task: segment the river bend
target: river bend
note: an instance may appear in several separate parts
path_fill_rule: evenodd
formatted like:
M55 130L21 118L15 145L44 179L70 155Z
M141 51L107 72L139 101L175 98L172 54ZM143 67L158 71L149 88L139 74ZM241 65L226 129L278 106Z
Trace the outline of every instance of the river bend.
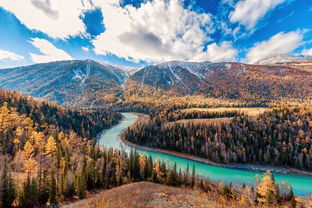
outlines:
M259 171L249 170L230 168L211 165L176 156L170 155L168 154L137 149L138 154L144 154L148 156L152 156L154 161L158 158L166 163L167 166L172 167L175 162L178 169L186 170L188 164L190 168L195 164L196 173L201 176L208 177L212 182L222 181L227 184L232 183L236 186L240 186L244 184L251 186L256 185L256 174L263 174ZM126 129L137 121L138 116L132 113L122 113L124 119L117 125L103 132L100 136L98 141L100 146L106 146L107 148L122 149L129 153L132 148L123 143L123 142L120 138L120 134ZM273 173L276 181L287 181L292 185L294 194L299 196L303 196L312 195L312 177L305 175L297 173L290 172L288 173Z

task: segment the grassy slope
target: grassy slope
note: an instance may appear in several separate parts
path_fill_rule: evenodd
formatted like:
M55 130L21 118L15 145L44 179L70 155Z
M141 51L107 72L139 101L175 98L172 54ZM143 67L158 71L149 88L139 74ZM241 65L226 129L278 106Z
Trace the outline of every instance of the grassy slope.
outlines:
M231 199L222 195L215 190L205 193L195 189L173 187L147 182L136 182L138 183L133 183L101 192L88 198L89 199L82 200L63 206L63 208L201 208L199 207L207 208L237 208L235 207L246 208L255 207L248 198L241 198ZM311 201L300 198L296 198L297 203L297 207L311 207ZM269 205L270 208L291 208L291 202L286 202L275 206Z
M217 200L219 200L217 194L210 193L210 197L208 194L201 192L197 190L193 190L184 188L176 188L158 184L146 182L139 182L125 185L105 191L94 196L88 199L82 200L63 207L66 208L121 208L125 207L129 208L146 207L151 207L160 208L164 207L168 208L172 207L200 207L215 208L222 207L222 199L219 203ZM229 206L233 202L227 202Z

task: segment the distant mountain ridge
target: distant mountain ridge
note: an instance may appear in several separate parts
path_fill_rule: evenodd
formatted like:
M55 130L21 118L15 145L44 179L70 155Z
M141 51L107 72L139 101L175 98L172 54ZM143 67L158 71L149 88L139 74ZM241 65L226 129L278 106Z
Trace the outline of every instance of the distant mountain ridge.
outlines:
M83 60L61 61L8 69L0 69L0 88L19 91L25 95L29 95L51 101L56 101L62 105L95 107L111 103L120 102L130 96L150 96L167 94L171 96L194 95L201 95L207 97L226 99L253 100L273 100L283 98L312 98L312 66L309 61L300 57L289 59L283 55L260 62L262 64L247 64L231 62L216 63L208 62L190 62L174 61L148 66L130 73L126 70L106 64L101 64L91 60ZM291 60L291 62L281 62Z
M286 65L257 65L229 62L218 63L204 62L199 63L193 62L168 62L161 64L149 66L142 69L131 76L127 82L130 87L136 90L139 95L148 96L148 94L143 95L142 92L147 92L151 94L158 91L155 89L162 89L164 93L169 92L178 95L192 94L218 98L237 99L260 99L269 100L283 98L306 98L312 96L312 66L301 66L285 64Z
M255 63L256 64L261 65L278 64L285 64L294 62L298 62L311 61L312 63L312 57L310 56L299 56L281 55L277 55L275 56L269 57L261 60Z
M65 105L76 105L74 104L84 105L99 104L107 94L116 94L120 93L123 84L128 75L121 70L109 65L103 65L91 60L74 60L72 61L60 61L15 68L0 70L0 87L9 90L16 90L22 92L23 94L46 99L50 101L56 101L60 104Z

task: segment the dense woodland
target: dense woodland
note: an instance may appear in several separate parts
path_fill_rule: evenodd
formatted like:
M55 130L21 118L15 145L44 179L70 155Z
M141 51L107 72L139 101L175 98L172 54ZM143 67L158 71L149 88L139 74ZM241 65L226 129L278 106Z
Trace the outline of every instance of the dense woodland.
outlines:
M165 121L171 122L180 120L185 119L208 119L215 118L234 117L239 115L243 115L244 114L236 111L231 111L215 112L197 111L190 111L184 112L178 111L174 111L172 112L168 112L164 117Z
M272 111L259 116L257 119L246 116L237 116L229 123L225 123L217 125L203 124L195 124L191 123L185 124L175 123L168 126L161 118L157 117L148 122L143 123L127 130L123 136L127 140L142 145L177 151L206 158L214 162L227 164L234 163L245 163L266 164L270 165L291 167L308 170L312 170L312 109L303 107L299 108L281 108L277 108Z
M36 128L35 122L25 115L19 115L14 108L8 108L8 103L4 103L0 110L0 136L1 140L0 149L7 154L1 154L0 183L0 207L6 208L13 207L20 207L24 208L41 207L47 204L54 205L72 198L77 197L80 199L86 197L87 192L96 189L106 189L127 183L138 181L150 181L174 186L178 186L182 185L192 187L198 187L205 191L210 190L212 185L206 180L200 179L196 176L194 167L183 172L177 170L176 166L169 168L163 163L158 160L154 161L149 157L132 152L128 155L123 152L110 149L101 150L95 143L95 141L80 137L73 131L67 134L48 125L42 132ZM231 185L230 187L223 185L221 191L225 196L234 197L234 190ZM248 196L253 197L255 193L246 188ZM12 151L8 151L10 144L13 144Z
M49 125L54 127L61 131L68 133L72 131L76 132L79 136L88 138L89 139L93 138L101 131L108 128L117 123L121 118L121 114L109 109L87 110L73 110L66 108L58 106L55 104L36 100L30 97L21 96L18 92L14 92L6 91L0 89L0 106L7 102L7 108L14 108L19 115L24 114L33 121L39 130L44 130L46 125Z
M190 167L185 170L177 170L176 166L168 167L163 162L132 152L128 155L121 151L110 149L100 149L95 140L86 138L78 135L92 135L84 133L84 126L76 129L64 122L59 118L66 118L71 119L70 115L81 115L82 117L96 123L93 119L99 118L98 111L94 116L91 111L86 115L82 112L69 111L62 108L23 97L16 93L1 91L0 124L0 204L0 208L19 207L28 208L59 204L69 199L86 197L87 193L95 189L106 189L136 181L148 181L175 186L184 186L198 188L204 191L217 191L227 199L243 200L248 204L275 204L286 199L292 199L292 193L291 186L286 184L286 192L283 184L275 184L274 179L269 173L259 180L258 186L254 189L243 186L237 192L232 185L225 185L221 183L213 184L206 179L200 178L196 175L195 167ZM113 121L106 121L111 125Z
M152 118L158 117L164 120L168 121L170 116L175 119L181 119L177 116L182 116L181 112L177 113L175 112L181 109L194 108L206 108L229 107L265 107L275 104L268 102L251 102L228 100L219 100L211 98L207 98L200 96L169 96L165 94L163 95L147 97L143 97L136 95L128 95L126 91L124 98L124 102L116 103L113 106L121 111L134 112L143 113L147 114ZM198 117L205 118L204 112L199 113L197 112L193 112L193 115L184 115L184 118L188 116L193 118ZM211 113L205 117L212 117Z
M86 114L82 112L67 111L62 108L37 101L30 100L17 94L3 91L1 99L5 100L0 108L0 207L41 207L46 204L53 205L73 197L85 198L87 192L97 188L109 188L133 181L146 180L173 185L182 184L182 172L178 173L175 168L167 169L165 165L159 161L153 162L151 158L135 153L128 155L122 152L110 149L100 150L95 140L82 137L78 134L92 135L83 133L85 126L78 127L78 131L60 118L72 119L70 112L74 115L82 115L78 119L90 119L90 123L97 123L93 119L100 118L105 119L105 114L102 118L97 111L94 116L91 111ZM187 183L184 178L183 184L194 186L195 180L195 169L192 175L187 175ZM98 126L87 126L91 130ZM112 125L111 121L107 120L106 124Z

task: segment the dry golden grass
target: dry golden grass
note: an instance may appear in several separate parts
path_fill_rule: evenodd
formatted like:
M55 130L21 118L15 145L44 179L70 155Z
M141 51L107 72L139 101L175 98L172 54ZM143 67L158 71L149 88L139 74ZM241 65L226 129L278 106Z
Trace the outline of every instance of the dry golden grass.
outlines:
M191 108L180 110L183 112L203 111L214 113L213 112L219 113L222 112L236 112L243 113L249 116L257 116L271 110L271 108L235 108L234 107L228 108L223 107L219 108Z
M178 188L147 182L140 182L125 185L105 191L87 199L73 203L69 205L65 205L64 208L174 208L203 207L207 208L238 207L233 205L234 202L223 200L215 193L204 193L198 190L194 190L186 188Z
M179 188L147 182L139 182L125 185L98 193L99 194L94 195L87 199L78 201L61 207L66 208L251 208L256 207L252 199L244 197L239 197L235 199L231 199L224 196L215 188L211 191L207 193L195 189L183 188ZM297 207L310 208L311 202L312 201L296 197ZM259 206L263 208L291 208L291 202L285 202L281 204L273 206Z

